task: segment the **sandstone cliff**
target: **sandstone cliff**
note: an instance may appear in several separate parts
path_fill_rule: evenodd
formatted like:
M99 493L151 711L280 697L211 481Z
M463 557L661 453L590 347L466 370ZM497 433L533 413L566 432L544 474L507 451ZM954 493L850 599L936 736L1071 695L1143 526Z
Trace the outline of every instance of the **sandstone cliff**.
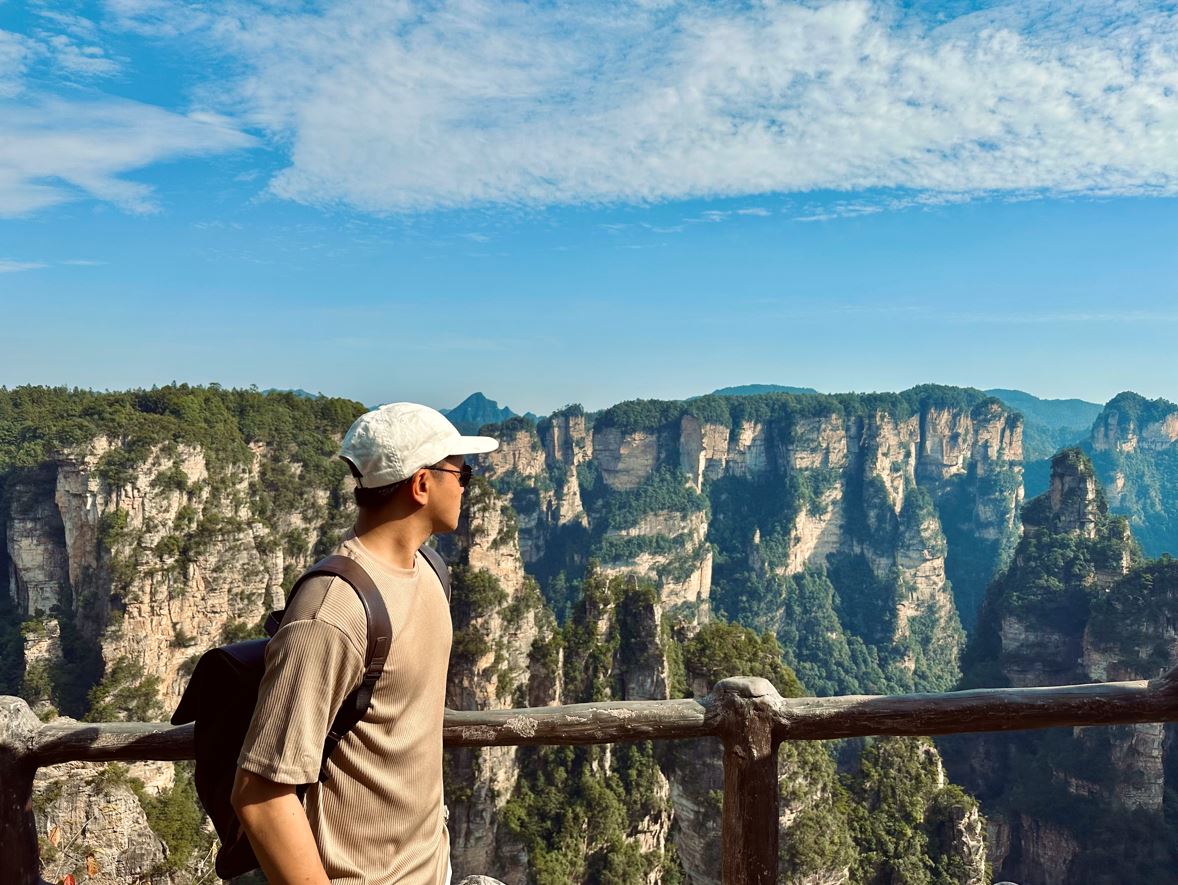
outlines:
M1178 514L1173 507L1174 491L1178 486L1178 406L1165 400L1149 400L1126 391L1109 402L1094 423L1084 449L1091 457L1113 512L1128 517L1134 534L1148 556L1157 556L1166 553L1178 553Z
M941 686L954 679L961 633L955 604L1004 557L1019 497L1020 425L1006 412L974 392L924 388L893 396L723 399L623 405L593 417L573 406L538 423L514 418L500 428L501 450L480 459L458 534L442 543L454 568L455 643L448 692L451 707L490 708L601 699L678 697L703 677L686 678L681 649L697 636L712 637L716 610L776 633L786 647L773 653L801 666L819 690L886 690ZM96 398L85 407L99 417L5 463L0 560L10 621L0 675L43 714L142 719L167 715L203 648L252 633L302 568L333 545L351 519L347 482L331 455L356 405L180 388ZM644 745L631 748L496 750L450 754L447 786L457 873L493 872L506 880L574 881L563 864L579 852L583 881L599 881L612 867L641 869L644 881L707 881L716 807L714 762ZM194 847L153 834L164 803L183 799L186 780L167 771L109 778L85 796L62 793L45 806L44 824L72 837L85 828L65 818L119 796L121 829L102 838L142 859L136 870L161 869L179 885L199 877L201 859ZM839 788L831 759L805 753L783 760L783 827L793 848L814 844L826 798ZM857 856L849 834L831 850L802 851L784 861L797 882L844 881ZM972 857L974 818L946 799L921 827L940 827L938 857ZM740 657L734 674L760 665ZM100 870L118 869L97 854Z
M447 707L460 710L498 709L559 702L559 684L552 680L551 697L540 697L528 690L533 681L531 655L534 643L551 635L556 626L555 619L544 604L535 581L526 575L520 553L519 534L510 505L480 478L469 487L458 533L441 541L451 568L454 639L447 689ZM519 772L516 747L447 750L446 788L453 866L456 878L493 871L508 881L521 881L525 873L516 854L501 847L507 838L499 838L499 813L513 791Z
M1178 663L1178 636L1173 629L1178 608L1178 571L1170 560L1143 563L1123 517L1111 516L1089 459L1074 448L1054 457L1050 489L1024 509L1025 533L1009 569L990 587L983 614L964 666L967 685L1022 686L1152 678ZM997 874L1030 885L1075 882L1176 881L1167 794L1172 796L1178 764L1172 757L1173 727L1146 724L1111 728L1082 728L1016 735L963 738L945 742L956 775L981 798L991 820L990 856Z
M801 575L821 572L832 584L836 609L824 614L880 663L814 687L823 690L945 688L953 683L963 635L959 622L971 623L985 585L1013 547L1021 498L1021 423L1010 412L978 392L926 386L898 395L827 397L820 396L706 397L686 403L639 401L621 404L592 417L573 407L532 426L516 418L499 428L505 447L481 460L481 467L512 504L519 527L521 554L560 617L569 611L569 589L593 558L606 575L634 575L657 584L659 610L695 630L717 609L744 624L785 631L780 634L792 661L822 669L827 663L792 643L782 618Z
M37 443L5 456L0 499L0 579L4 581L1 672L46 720L62 713L99 719L166 719L182 692L197 656L208 647L255 632L268 609L281 606L285 589L314 556L330 548L351 520L342 467L332 463L338 425L359 410L355 404L182 387L130 394L61 396L36 405L41 409L85 407L89 416L60 431L60 420L28 425L23 435ZM66 778L50 768L38 780L45 839L54 831L62 845L49 845L64 862L76 862L78 845L90 844L94 883L144 880L187 882L205 874L209 858L196 855L193 842L167 844L151 827L164 825L166 801L193 803L167 767L134 766L125 777L111 778L92 766Z

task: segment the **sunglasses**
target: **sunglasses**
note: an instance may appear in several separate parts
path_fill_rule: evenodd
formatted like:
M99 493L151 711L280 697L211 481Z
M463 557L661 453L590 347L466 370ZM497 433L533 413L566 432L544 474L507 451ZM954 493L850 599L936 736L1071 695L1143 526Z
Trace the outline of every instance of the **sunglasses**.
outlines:
M429 467L425 469L433 471L453 474L457 476L460 487L465 489L469 484L473 475L473 467L469 464L464 464L460 470L456 470L439 467Z

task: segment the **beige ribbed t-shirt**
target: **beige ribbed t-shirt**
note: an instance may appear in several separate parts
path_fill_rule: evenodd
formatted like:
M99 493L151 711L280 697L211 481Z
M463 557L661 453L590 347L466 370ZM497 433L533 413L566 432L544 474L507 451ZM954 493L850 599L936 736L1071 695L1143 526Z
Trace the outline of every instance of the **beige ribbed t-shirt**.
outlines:
M329 879L338 885L443 885L447 876L449 838L443 817L442 740L446 677L452 634L449 608L439 580L420 553L412 569L395 569L379 562L352 536L336 551L359 562L373 579L388 608L393 634L391 650L368 713L339 744L328 762L328 780L317 783L325 735L343 699L361 681L366 643L366 618L356 592L340 578L311 578L299 589L266 653L266 669L253 719L237 764L277 783L312 784L305 797L306 812Z

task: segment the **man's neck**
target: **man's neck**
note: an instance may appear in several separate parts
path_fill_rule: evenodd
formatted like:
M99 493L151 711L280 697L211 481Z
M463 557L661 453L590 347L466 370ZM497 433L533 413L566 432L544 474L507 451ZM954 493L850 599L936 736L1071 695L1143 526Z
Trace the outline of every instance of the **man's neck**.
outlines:
M429 537L431 533L428 525L419 520L410 518L379 521L361 512L354 526L354 533L366 550L377 559L395 568L413 568L416 552Z

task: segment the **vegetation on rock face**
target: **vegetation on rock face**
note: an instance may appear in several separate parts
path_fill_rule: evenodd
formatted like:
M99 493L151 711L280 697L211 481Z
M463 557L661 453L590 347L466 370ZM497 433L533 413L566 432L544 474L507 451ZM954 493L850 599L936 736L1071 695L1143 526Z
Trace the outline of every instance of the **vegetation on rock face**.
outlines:
M873 885L902 882L914 885L950 885L967 881L977 873L958 852L962 837L955 820L978 815L977 803L954 785L944 784L937 753L928 739L907 739L873 740L859 757L859 771L843 780L851 797L849 824L858 853L852 868L852 881ZM979 842L985 829L978 819L969 835Z
M332 464L323 464L323 437L341 433L364 409L359 403L329 397L309 399L278 392L264 394L254 390L227 390L216 385L197 387L183 384L145 390L105 393L77 389L36 387L0 388L0 471L16 467L32 467L52 458L56 454L102 435L123 441L104 465L114 474L140 462L137 458L150 446L168 443L189 443L200 447L211 460L219 458L240 463L249 462L249 443L262 443L284 452L312 472L303 481L316 482Z
M710 395L684 401L633 400L620 403L597 414L594 421L594 428L615 428L625 433L655 431L689 415L703 422L731 427L747 423L788 422L794 419L834 415L843 418L864 417L880 412L889 413L901 421L928 408L953 409L980 414L1000 401L976 389L928 384L918 386L897 394L806 394L772 393L724 396Z
M89 693L89 710L86 716L87 721L100 722L125 721L160 721L163 711L159 701L159 676L146 674L142 666L125 658L119 658L108 669L100 681Z
M664 469L655 472L639 487L631 491L615 492L606 499L603 516L608 530L620 530L635 527L644 516L660 513L671 513L684 516L703 511L707 508L707 500L686 483L686 478L677 470Z
M651 477L631 492L613 492L592 460L577 465L576 476L591 529L575 521L545 535L539 560L528 565L566 624L533 646L534 671L553 675L562 652L564 703L621 697L637 674L677 695L698 679L707 685L726 675L762 675L784 694L892 691L943 686L954 669L936 625L917 616L899 630L894 607L913 591L885 562L905 536L940 551L948 534L951 563L957 538L968 538L977 508L1009 489L986 490L992 475L969 476L951 490L909 487L902 512L893 510L885 484L855 461L850 468L784 469L778 461L803 420L820 418L862 426L882 411L898 421L935 407L989 416L995 404L978 391L926 386L899 394L708 396L682 404L637 400L596 415L596 428L657 433L660 454ZM153 457L148 493L181 501L175 521L143 543L127 514L112 509L98 528L116 592L110 606L115 622L143 568L186 569L250 521L271 525L292 511L306 514L308 526L255 536L259 555L288 554L287 584L297 573L297 555L331 546L341 529L343 467L334 460L335 438L362 408L352 402L181 386L112 395L29 390L0 392L0 470L24 470L52 453L101 435L120 442L97 468L108 484L129 481ZM665 746L525 750L520 784L504 812L508 831L527 847L533 881L639 882L657 870L665 883L680 875L673 852L640 852L636 837L667 815ZM883 870L896 881L939 882L931 835L922 843L907 831L923 827L950 798L910 802L927 811L921 821L897 813L875 829L859 827L850 797L874 795L851 776L840 778L827 748L815 743L783 747L782 794L794 812L782 860L791 881L843 868ZM709 548L688 549L687 521L706 513L715 557L714 600L738 625L717 621L692 634L667 613L660 619L651 587L597 574L590 563L594 555L614 566L654 553L660 578L682 580L698 568ZM454 568L455 663L459 667L489 660L498 697L520 707L529 686L513 684L486 618L516 619L500 582L491 573ZM679 468L679 420L726 426L763 424L768 471L756 480L732 476L708 481L700 495ZM514 545L517 525L544 518L542 501L571 476L571 464L537 478L508 473L468 490L469 507L494 492L511 497L496 544ZM850 545L875 557L846 554L797 574L784 577L798 518L842 518L852 529ZM124 660L92 692L93 713L111 719L156 715L142 705L151 679ZM918 852L920 873L898 870L879 833ZM201 451L210 477L193 482L180 462L192 451ZM254 449L264 453L247 494L235 486ZM225 639L247 636L256 630L249 618L225 624ZM538 444L531 422L513 418L495 434L526 433ZM633 531L654 514L667 527L664 535ZM13 428L42 415L45 430L13 432ZM93 682L81 684L80 713Z
M204 815L197 800L192 763L176 763L175 768L175 780L173 786L165 789L155 796L147 794L142 784L132 779L131 784L147 817L149 826L164 842L168 849L165 871L174 873L184 869L191 860L196 860L209 853L214 841L214 837L203 829Z
M782 697L797 697L803 694L802 686L792 671L784 663L781 648L772 634L766 633L759 636L754 632L738 625L716 621L705 625L685 643L683 650L684 663L687 673L711 686L722 679L734 676L758 676L771 682Z
M1139 432L1148 426L1162 421L1178 411L1178 405L1161 398L1150 400L1131 391L1126 391L1117 395L1104 406L1105 415L1116 414L1122 423L1136 425Z
M1178 445L1159 451L1144 451L1124 453L1111 451L1093 452L1091 457L1098 475L1104 484L1118 487L1116 503L1111 509L1129 520L1136 538L1147 555L1178 554L1178 509L1172 505L1178 498Z
M1178 615L1178 563L1168 557L1143 563L1124 517L1109 515L1099 488L1090 496L1093 467L1082 452L1070 449L1055 456L1053 469L1064 493L1054 502L1048 493L1028 503L1023 513L1028 529L1007 570L990 585L978 628L963 659L963 687L1003 686L1012 674L1043 673L1042 681L1058 683L1154 677L1178 663L1171 643L1173 619ZM947 757L959 778L976 790L990 813L1007 818L1016 838L1037 828L1057 833L1057 839L1078 844L1076 856L1055 858L1058 867L1071 863L1069 878L1107 885L1128 881L1173 882L1178 863L1178 795L1142 779L1151 751L1162 756L1165 783L1178 767L1178 758L1162 740L1150 751L1150 737L1130 727L1058 729L1007 736L960 737L946 743ZM1033 862L1015 851L998 871ZM1162 792L1137 808L1129 794ZM1029 878L1039 874L1034 867L1014 868ZM1004 646L1003 631L1018 639ZM1095 538L1084 532L1093 525ZM1099 671L1088 669L1099 660Z

